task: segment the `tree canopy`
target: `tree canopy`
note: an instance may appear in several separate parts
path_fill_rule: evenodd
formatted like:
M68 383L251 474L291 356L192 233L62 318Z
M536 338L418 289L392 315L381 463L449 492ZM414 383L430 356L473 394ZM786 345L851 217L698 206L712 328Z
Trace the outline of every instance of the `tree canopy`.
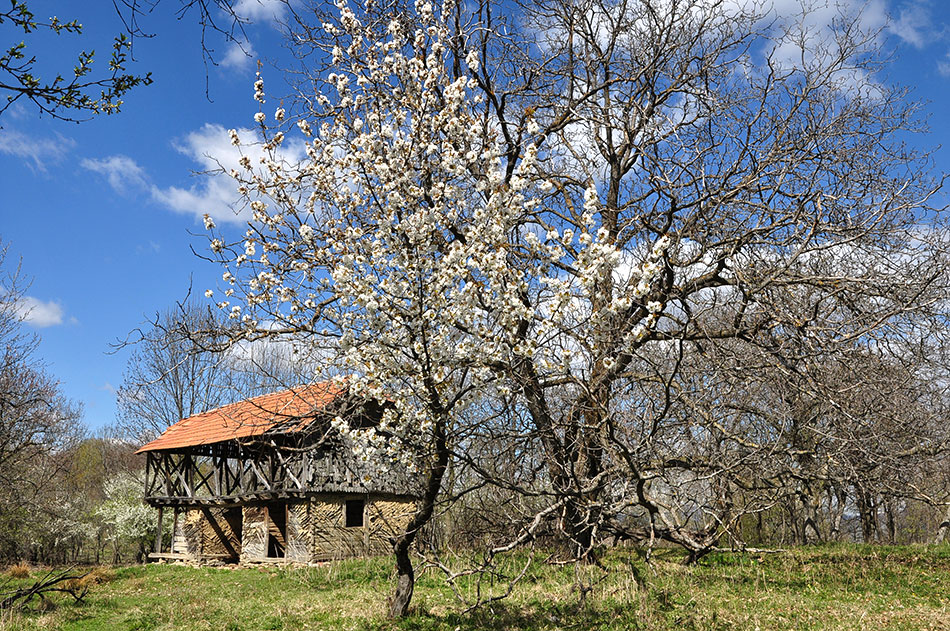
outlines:
M942 182L929 174L928 156L905 145L905 134L922 129L905 91L879 78L879 39L850 13L817 30L806 17L784 21L751 5L707 0L547 1L522 5L418 1L353 8L341 2L333 15L301 15L289 27L305 64L292 107L270 109L264 76L255 82L261 140L231 135L245 156L232 174L252 215L242 239L229 242L208 217L212 251L225 268L222 287L208 292L240 330L235 338L307 340L358 391L394 404L379 428L339 429L384 467L395 458L417 469L426 489L418 511L395 547L399 580L392 613L407 611L414 577L408 550L443 499L488 486L531 498L486 559L553 527L573 557L592 558L605 535L668 539L702 556L724 535L738 536L742 516L767 510L779 495L813 501L820 487L797 484L805 468L824 484L836 479L818 461L844 462L872 408L898 423L895 410L873 392L903 369L920 385L925 368L911 361L914 342L937 331L947 290L944 214L930 202ZM291 163L282 147L302 133L308 157ZM856 361L869 368L861 376L842 372ZM933 454L946 448L946 437L935 437ZM836 388L842 377L862 387Z

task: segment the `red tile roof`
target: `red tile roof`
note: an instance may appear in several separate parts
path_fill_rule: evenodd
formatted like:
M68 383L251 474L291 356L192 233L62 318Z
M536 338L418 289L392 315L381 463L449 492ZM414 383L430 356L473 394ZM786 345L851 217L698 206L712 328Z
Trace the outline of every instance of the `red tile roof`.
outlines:
M240 438L257 436L283 423L298 421L289 426L286 431L299 431L311 423L318 412L345 394L346 388L332 381L327 381L312 385L259 396L218 408L181 420L167 428L162 435L140 448L136 453L210 444Z

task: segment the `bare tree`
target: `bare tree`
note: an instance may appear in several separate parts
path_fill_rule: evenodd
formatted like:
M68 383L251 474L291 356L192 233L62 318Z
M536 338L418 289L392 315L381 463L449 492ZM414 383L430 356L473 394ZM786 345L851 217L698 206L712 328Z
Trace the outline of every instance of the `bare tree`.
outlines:
M265 340L228 346L227 352L219 352L223 341L229 340L227 320L218 313L191 300L156 314L145 331L137 330L118 347L133 347L122 383L117 393L118 415L116 429L125 437L141 444L157 436L170 425L180 420L237 400L306 383L312 378L308 372L314 365L306 358L306 349L299 349L293 344L269 343Z
M6 260L6 247L0 244L0 362L0 534L0 554L9 559L25 552L21 544L30 540L22 535L35 520L44 521L55 515L55 505L45 505L42 500L47 497L51 482L62 470L59 454L74 443L82 433L79 424L80 408L64 396L58 382L46 372L45 366L36 356L37 338L23 329L25 284L18 266L11 270Z
M117 425L124 435L137 442L146 442L156 437L170 425L183 419L233 401L235 394L231 387L231 376L222 357L214 353L206 351L189 336L188 331L204 331L212 328L217 315L193 302L186 303L157 314L147 331L138 331L138 338L131 341L135 346L129 359L123 381L117 393L118 413Z

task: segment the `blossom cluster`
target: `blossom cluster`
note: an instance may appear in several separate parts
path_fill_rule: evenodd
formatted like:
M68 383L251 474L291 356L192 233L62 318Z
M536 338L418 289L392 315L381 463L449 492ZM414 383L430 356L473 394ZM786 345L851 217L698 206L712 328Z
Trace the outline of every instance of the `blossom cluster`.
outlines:
M342 1L335 18L324 23L334 64L314 100L319 107L295 124L307 142L305 160L293 165L282 156L284 108L275 110L272 129L262 111L255 115L263 134L257 161L245 153L235 177L253 216L242 239L229 245L215 235L210 247L224 262L225 299L216 304L248 329L280 329L332 343L331 362L353 392L390 403L381 427L353 429L339 419L333 427L350 442L359 458L386 467L396 461L413 468L440 415L455 413L475 400L482 389L507 387L498 367L521 361L535 362L543 375L572 375L587 351L580 339L618 313L632 342L642 341L664 307L654 289L670 239L660 237L628 285L614 280L627 255L600 221L602 207L594 182L580 192L553 180L544 167L546 156L538 141L541 123L529 114L522 123L527 141L514 158L490 120L475 79L482 63L476 50L465 53L465 71L455 74L447 60L452 34L443 17L447 9L417 1L414 21L395 19L383 26L367 25ZM583 198L583 210L575 222L546 209L561 196ZM258 74L253 98L265 103L264 81ZM245 142L234 133L231 141L243 149Z

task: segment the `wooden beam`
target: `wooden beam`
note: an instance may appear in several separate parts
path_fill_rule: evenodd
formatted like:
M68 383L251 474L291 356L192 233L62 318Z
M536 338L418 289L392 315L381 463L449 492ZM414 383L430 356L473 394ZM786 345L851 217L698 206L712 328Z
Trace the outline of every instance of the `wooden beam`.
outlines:
M248 460L247 463L250 469L261 483L268 491L272 490L272 486L271 481L267 479L265 475L258 469L257 464L254 460Z

